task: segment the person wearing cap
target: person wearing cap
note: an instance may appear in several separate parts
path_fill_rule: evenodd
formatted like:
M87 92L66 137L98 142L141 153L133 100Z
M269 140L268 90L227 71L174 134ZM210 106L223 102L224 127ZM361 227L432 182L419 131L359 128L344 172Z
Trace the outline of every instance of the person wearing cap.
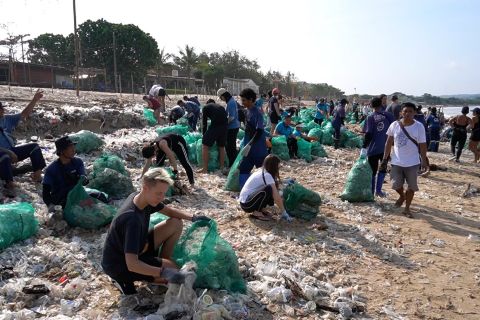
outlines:
M449 123L453 128L453 132L451 140L451 152L453 156L450 160L454 160L458 163L467 139L467 128L471 123L472 120L467 115L469 112L469 106L464 106L461 111L461 115L458 115L450 119ZM456 147L457 148L456 153L455 151ZM457 147L458 143L458 149Z
M400 118L401 107L399 103L398 102L398 97L397 95L393 95L391 98L391 104L386 108L386 112L392 114L395 120L399 120Z
M316 107L316 112L314 120L314 122L320 125L321 125L323 121L327 118L328 120L328 106L325 102L325 98L321 98L319 102L317 102Z
M473 118L472 116L470 127L471 125L472 130L469 143L469 150L473 151L474 157L474 163L478 163L480 160L480 152L479 148L480 140L480 107L479 109L478 107L473 109Z
M177 105L183 108L186 112L186 116L188 119L188 123L193 132L197 130L197 123L200 116L200 106L195 103L196 102L188 101L178 100Z
M30 158L33 170L32 179L35 182L39 182L43 179L41 178L42 170L46 165L40 148L37 143L29 143L16 146L12 133L18 125L21 120L25 121L33 111L34 107L43 96L43 91L37 90L33 98L24 110L20 113L16 114L6 115L4 106L0 103L0 177L5 183L5 195L14 197L15 193L15 186L13 182L13 165L18 162Z
M275 129L274 136L285 136L287 140L287 144L289 151L290 158L297 158L298 145L297 144L297 138L294 134L295 129L291 126L291 117L288 113L281 122L277 124L276 128Z
M202 131L203 135L202 140L202 168L197 173L208 173L209 149L216 143L219 150L219 162L220 170L223 171L225 158L225 148L227 133L227 126L228 124L227 113L224 107L209 100L210 103L207 103L202 110ZM208 126L208 119L211 119L210 126Z
M234 162L238 153L236 145L237 137L239 131L240 125L237 103L230 93L224 88L220 88L217 92L217 96L224 102L226 103L226 107L228 123L227 128L227 134L225 147L230 167Z
M427 124L427 131L429 139L427 142L428 151L437 152L438 152L440 139L441 123L441 122L437 114L437 109L436 107L432 107L430 114L427 118L426 122Z
M176 159L178 159L185 170L190 184L193 186L195 182L194 177L193 169L188 160L187 144L184 138L180 135L174 133L170 133L157 138L152 142L144 144L144 145L141 151L142 155L146 160L142 173L142 177L149 169L154 162L156 166L163 166L167 158L175 176L178 176L178 169Z
M157 99L156 99L153 97L148 95L144 95L143 98L143 99L147 104L149 108L153 110L154 116L157 121L157 123L160 123L160 110L161 106Z
M268 103L269 117L271 125L270 134L273 135L277 124L278 124L281 119L281 115L280 104L278 98L280 94L280 90L278 88L274 88L273 90L272 88L272 97L270 98Z
M156 84L154 85L153 85L149 91L149 96L157 100L160 105L159 112L165 112L166 105L165 104L165 97L166 97L171 101L170 97L167 95L166 90L160 85Z
M78 182L81 177L85 177L84 184L87 184L85 167L82 159L75 157L76 152L75 145L68 136L65 136L55 140L56 152L58 159L51 163L46 169L42 184L43 186L43 193L42 197L44 202L49 208L50 212L56 204L65 207L68 194ZM109 201L104 194L100 192L92 190L88 192L91 196L105 202Z
M342 125L344 125L345 114L346 114L345 108L348 103L348 101L344 98L343 98L335 109L333 115L332 125L335 131L334 132L334 148L337 150L340 144L340 130Z

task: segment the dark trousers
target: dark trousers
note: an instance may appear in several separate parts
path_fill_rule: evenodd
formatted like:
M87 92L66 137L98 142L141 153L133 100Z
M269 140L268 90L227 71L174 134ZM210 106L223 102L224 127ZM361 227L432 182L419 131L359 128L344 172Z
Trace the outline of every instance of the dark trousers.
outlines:
M188 119L188 123L190 127L193 131L196 131L198 119L199 119L199 114L194 114L189 118Z
M379 167L379 161L380 163L383 159L383 153L380 154L371 156L368 156L368 161L371 167L373 175L374 176L376 175Z
M461 155L467 139L467 135L466 130L462 131L454 129L453 134L451 140L451 151L453 155L455 155L458 161ZM458 142L458 146L457 150L455 150L457 145Z
M186 142L184 138L180 136L179 137L178 141L174 141L172 145L172 150L175 154L182 166L185 170L190 184L194 184L194 178L193 169L191 165L188 160L188 151Z
M296 138L290 137L288 137L287 140L287 146L289 150L289 154L291 158L292 158L297 155L298 150L298 146Z
M334 145L335 149L339 148L340 144L341 131L341 127L339 124L338 126L334 126Z
M438 152L439 143L440 139L440 128L431 128L429 129L430 143L427 144L428 148L428 151Z
M227 131L227 135L225 147L227 156L229 161L229 166L232 166L237 156L238 152L236 145L237 135L239 131L239 127L234 129L228 129Z
M46 165L41 150L37 143L30 143L14 147L10 150L18 157L18 161L22 161L30 157L33 171L42 170ZM0 177L3 181L9 182L13 181L13 171L11 158L9 154L4 152L0 152Z
M253 194L248 197L245 203L240 203L241 209L248 213L257 211L261 211L263 209L268 205L272 206L274 205L273 192L272 188L269 184L261 190Z

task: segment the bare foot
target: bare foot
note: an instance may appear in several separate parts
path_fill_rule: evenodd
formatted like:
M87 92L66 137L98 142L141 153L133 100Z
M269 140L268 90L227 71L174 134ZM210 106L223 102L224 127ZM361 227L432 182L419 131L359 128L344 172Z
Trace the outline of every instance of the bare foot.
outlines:
M401 196L400 196L398 200L395 203L395 207L401 207L403 204L405 200L405 196L403 195Z
M402 214L409 218L414 218L412 214L409 209L405 208L402 212Z

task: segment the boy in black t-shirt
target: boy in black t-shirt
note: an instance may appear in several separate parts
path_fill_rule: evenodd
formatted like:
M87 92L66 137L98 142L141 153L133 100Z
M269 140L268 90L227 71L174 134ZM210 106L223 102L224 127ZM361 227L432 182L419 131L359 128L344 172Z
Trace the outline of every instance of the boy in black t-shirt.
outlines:
M124 294L132 294L137 293L133 281L145 281L155 283L175 282L177 266L172 259L173 249L181 234L183 226L182 220L190 220L194 222L200 220L211 220L204 216L194 216L179 210L165 206L162 202L168 189L173 183L166 171L160 168L154 168L146 172L142 179L142 188L140 192L131 194L125 201L111 224L106 239L103 251L102 268L111 278L117 282ZM150 215L155 212L160 212L171 218L156 225L153 230L149 230ZM156 254L161 246L160 257Z

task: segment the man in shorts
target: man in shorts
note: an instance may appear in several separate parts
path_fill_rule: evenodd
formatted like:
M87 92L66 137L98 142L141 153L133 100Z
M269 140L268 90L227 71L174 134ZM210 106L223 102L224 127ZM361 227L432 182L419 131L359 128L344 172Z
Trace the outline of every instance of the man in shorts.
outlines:
M203 134L202 143L202 168L197 173L208 173L209 149L216 143L219 150L219 160L220 170L223 171L225 158L225 147L227 135L228 116L224 107L214 103L207 103L202 110L202 130ZM208 118L211 122L207 129Z
M403 214L410 218L414 218L410 211L410 207L415 192L419 190L417 182L419 165L423 171L428 167L426 138L424 126L413 118L416 112L416 106L412 103L408 102L402 104L401 113L402 119L394 122L390 125L387 131L387 140L380 172L386 167L389 156L391 156L392 162L391 176L392 188L400 195L395 204L397 207L401 207L405 201L405 207ZM407 182L407 190L404 192L404 183Z
M149 170L142 178L142 187L140 192L132 193L121 206L111 224L105 242L101 265L106 274L114 280L124 295L136 294L135 281L143 281L161 284L166 282L183 283L182 275L178 273L177 266L172 259L173 250L182 232L183 224L182 220L189 220L193 222L202 220L209 221L209 217L193 215L165 205L162 202L168 189L173 183L166 171L160 167ZM153 229L149 230L150 214L160 212L170 218L155 225ZM162 248L158 256L158 248Z
M171 101L170 97L167 94L164 88L160 85L156 84L157 85L153 85L149 92L149 96L154 98L159 102L160 106L160 111L158 112L165 112L166 105L165 104L165 97L167 97Z

